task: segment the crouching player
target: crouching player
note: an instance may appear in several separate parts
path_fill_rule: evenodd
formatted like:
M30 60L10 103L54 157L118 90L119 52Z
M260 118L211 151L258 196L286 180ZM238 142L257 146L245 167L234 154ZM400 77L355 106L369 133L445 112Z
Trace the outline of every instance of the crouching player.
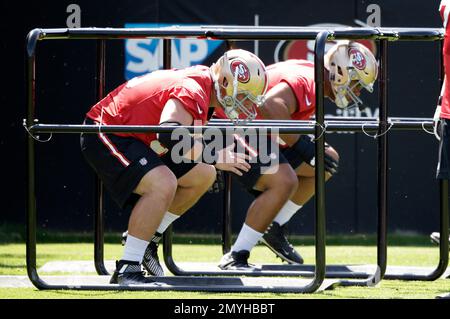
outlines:
M250 267L247 261L248 253L258 241L262 242L284 261L293 264L303 264L303 259L290 243L287 238L285 232L286 225L295 213L313 197L315 190L315 145L312 137L296 134L280 135L280 158L284 157L295 172L297 183L296 189L279 211L275 212L273 221L267 229L257 231L251 220L246 220L230 253L223 256L219 267L226 269ZM269 79L269 86L264 102L258 109L258 118L262 119L283 120L309 120L311 115L315 115L315 99L314 64L305 60L287 60L267 67ZM372 52L358 42L340 41L327 52L325 59L325 77L324 94L340 108L361 107L363 103L359 96L362 89L372 92L378 73L378 64ZM250 193L255 194L256 198L250 210L264 190L258 187L258 182L261 176L257 165L252 165L250 171L236 177ZM326 181L338 172L339 156L336 150L329 145L325 145L325 159ZM225 118L224 114L220 110L216 111L218 118Z
M175 161L171 150L177 142L169 133L118 133L81 134L81 147L84 157L101 179L114 201L121 207L129 206L132 208L128 226L128 234L122 258L116 262L116 269L110 282L116 284L143 284L155 281L144 275L141 268L142 263L150 274L159 275L163 272L157 258L157 245L160 235L171 222L195 204L214 182L216 175L216 168L240 175L251 167L242 156L232 154L228 148L218 152L214 163L199 163L203 150L203 143L193 142L192 148L182 155L189 163ZM256 102L261 100L267 88L267 77L264 64L252 53L242 50L233 50L225 53L213 67L197 66L184 69L156 71L146 75L132 79L117 88L90 109L85 120L86 124L103 126L110 125L156 125L167 126L192 125L196 120L205 124L215 108L224 108L226 114L233 119L253 108Z
M450 140L450 131L449 127L450 123L450 83L449 79L450 71L450 25L448 21L450 10L450 0L442 0L439 7L439 12L443 21L443 25L445 29L444 44L443 49L444 73L445 73L443 85L434 117L436 125L436 135L440 141L439 152L439 161L437 169L437 179L450 179ZM432 242L439 244L440 240L440 232L433 232L430 236Z

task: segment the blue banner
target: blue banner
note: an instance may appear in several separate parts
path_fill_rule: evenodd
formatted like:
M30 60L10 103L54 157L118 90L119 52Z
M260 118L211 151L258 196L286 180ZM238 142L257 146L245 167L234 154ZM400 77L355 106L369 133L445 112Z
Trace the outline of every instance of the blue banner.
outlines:
M127 80L162 68L163 66L163 41L159 39L129 39L125 41L125 70L124 75ZM203 63L224 41L220 40L192 39L174 39L172 42L172 68L183 68ZM150 23L126 23L125 28L154 28L170 26L172 24Z

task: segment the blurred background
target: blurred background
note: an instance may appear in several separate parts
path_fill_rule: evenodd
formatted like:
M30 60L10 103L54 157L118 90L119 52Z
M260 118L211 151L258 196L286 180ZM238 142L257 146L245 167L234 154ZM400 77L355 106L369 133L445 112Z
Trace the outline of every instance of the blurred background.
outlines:
M403 27L442 27L438 12L439 0L372 0L326 0L228 1L222 2L193 0L75 1L53 1L25 2L4 0L0 4L2 35L0 39L3 92L0 96L2 108L0 142L2 175L2 207L0 215L0 224L24 224L26 211L26 187L25 164L26 136L21 120L26 117L25 72L25 39L28 32L35 28L95 27L151 27L171 25L209 25L311 26L315 25ZM51 230L91 231L93 224L94 198L94 174L84 161L79 148L79 136L71 134L54 135L48 143L37 143L37 193L38 227ZM389 232L425 234L438 229L439 193L435 177L438 143L434 137L422 131L389 132ZM37 49L37 118L43 123L77 124L82 122L85 114L96 101L95 82L95 65L96 40L53 40L40 42ZM341 159L340 172L326 186L327 227L330 234L347 234L376 233L377 222L377 141L361 133L327 134L327 141L339 151ZM439 48L437 42L391 42L389 46L389 117L432 117L440 89L439 68ZM161 42L157 40L108 40L106 55L107 92L134 76L162 68ZM185 233L220 233L223 194L208 194L182 218L175 222L175 230ZM256 52L267 65L290 58L313 59L313 41L248 41L236 43L238 47ZM211 65L226 49L225 42L188 39L174 41L173 67L184 67L195 64ZM314 202L310 201L290 222L290 233L309 236L314 230ZM232 226L234 233L240 229L251 197L234 184ZM330 102L326 104L326 115L378 117L378 88L371 94L362 95L368 107L362 112L341 113ZM126 229L129 212L121 211L107 196L105 223L106 230L121 231ZM363 41L377 55L377 42Z

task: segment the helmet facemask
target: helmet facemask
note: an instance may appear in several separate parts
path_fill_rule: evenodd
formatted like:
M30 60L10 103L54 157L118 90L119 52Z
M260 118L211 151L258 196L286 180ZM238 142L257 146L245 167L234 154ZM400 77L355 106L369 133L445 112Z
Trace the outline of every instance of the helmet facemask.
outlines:
M366 89L369 93L373 93L373 85L368 85L363 82L357 75L351 73L357 73L350 69L350 82L342 85L332 85L332 89L335 96L335 100L334 101L337 107L342 108L346 108L350 109L356 107L360 108L363 107L364 103L362 100L355 92L359 92L363 89Z

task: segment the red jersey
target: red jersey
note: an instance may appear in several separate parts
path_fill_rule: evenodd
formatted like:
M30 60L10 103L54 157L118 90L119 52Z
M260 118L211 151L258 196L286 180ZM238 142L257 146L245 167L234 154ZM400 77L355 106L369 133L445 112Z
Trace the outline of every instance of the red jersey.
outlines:
M450 8L450 0L442 0L439 9L441 17L443 21L443 25L445 29L445 33L443 51L443 58L445 74L444 90L442 94L441 111L440 117L443 118L450 119L450 24L448 23Z
M162 110L169 99L178 99L192 116L194 120L199 120L204 124L207 120L211 96L211 89L213 84L208 66L195 66L190 68L175 70L177 69L156 71L139 77L134 78L120 86L91 108L87 115L91 119L105 125L159 125ZM156 133L114 133L120 136L132 136L149 145L156 137Z
M297 100L297 108L295 112L290 115L293 120L308 120L315 112L315 93L314 70L314 65L312 62L305 60L287 60L287 61L276 63L271 65L266 68L268 73L269 81L268 90L280 83L284 82L288 84L292 90Z
M269 81L268 86L268 91L276 85L282 82L287 83L291 88L297 100L297 108L295 112L291 114L291 119L296 120L308 120L315 112L315 94L314 71L314 65L312 62L305 60L292 60L276 63L266 67ZM216 117L224 119L227 118L222 109L215 111ZM259 111L258 113L257 119L263 119Z

